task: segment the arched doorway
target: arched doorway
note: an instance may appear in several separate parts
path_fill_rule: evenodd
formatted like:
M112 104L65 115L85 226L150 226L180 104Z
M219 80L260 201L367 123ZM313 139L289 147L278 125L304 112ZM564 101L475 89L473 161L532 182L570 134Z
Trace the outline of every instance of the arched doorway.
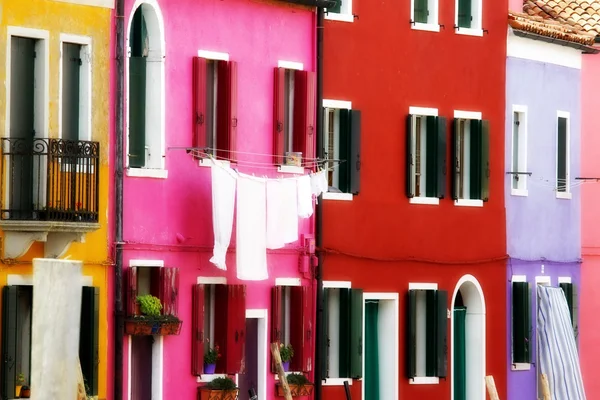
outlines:
M453 400L485 400L485 346L486 342L485 319L485 298L480 285L476 278L471 275L465 275L460 279L455 288L452 300L451 337L451 375L452 379L451 388Z

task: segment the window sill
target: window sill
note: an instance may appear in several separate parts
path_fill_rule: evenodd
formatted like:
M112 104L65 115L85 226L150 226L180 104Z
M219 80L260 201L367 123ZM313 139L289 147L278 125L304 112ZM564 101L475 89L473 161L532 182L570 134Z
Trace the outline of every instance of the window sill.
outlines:
M439 377L415 377L411 379L409 379L409 384L439 384Z
M439 198L433 197L435 198L427 197L413 197L409 199L409 203L412 204L416 204L435 205L439 205Z
M571 200L572 198L572 193L568 192L556 192L556 198L558 199L562 199Z
M511 370L514 371L529 371L531 368L531 364L529 363L513 363L511 366Z
M474 199L460 199L454 201L455 206L476 207L483 207L483 202L482 200Z
M528 190L526 189L511 189L511 194L512 196L516 196L527 197L528 195Z
M199 166L202 167L210 167L214 164L225 166L230 166L230 164L231 164L229 160L211 160L207 158L203 158L199 160Z
M483 37L483 30L478 28L455 28L455 33L461 35L474 36Z
M228 376L227 374L202 374L201 376L197 377L197 382L200 383L205 383L210 382L215 379L218 378L224 378Z
M351 378L328 378L322 381L322 386L343 386L345 381L347 381L349 385L352 385L353 381Z
M162 169L140 168L127 168L126 173L127 176L134 177L152 178L159 179L167 179L168 175L168 170Z
M302 372L288 371L284 373L286 374L285 375L287 376L291 374L302 374ZM279 379L279 378L278 374L273 374L274 376L274 378L277 382Z
M346 22L350 22L350 23L354 22L354 16L351 14L332 13L328 13L326 14L325 15L325 19L328 20Z
M353 199L353 194L351 193L343 193L329 192L325 192L322 194L322 198L326 200L350 201L354 200Z
M415 22L412 26L412 30L417 30L435 32L439 32L441 27L437 24L425 23L417 23Z
M304 167L293 166L287 165L280 165L282 166L278 166L278 172L282 173L297 174L304 174Z

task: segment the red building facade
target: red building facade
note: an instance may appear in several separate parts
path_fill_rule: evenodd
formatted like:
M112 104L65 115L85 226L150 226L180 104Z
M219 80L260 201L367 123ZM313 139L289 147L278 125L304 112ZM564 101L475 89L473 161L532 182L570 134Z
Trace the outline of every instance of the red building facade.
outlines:
M345 399L343 382L348 379L353 399L436 398L440 399L485 398L484 375L493 375L500 397L506 396L506 250L503 181L506 175L504 166L506 19L507 2L457 1L364 2L343 0L326 17L324 33L324 151L329 159L341 160L330 173L330 193L324 194L324 227L325 347L323 399Z

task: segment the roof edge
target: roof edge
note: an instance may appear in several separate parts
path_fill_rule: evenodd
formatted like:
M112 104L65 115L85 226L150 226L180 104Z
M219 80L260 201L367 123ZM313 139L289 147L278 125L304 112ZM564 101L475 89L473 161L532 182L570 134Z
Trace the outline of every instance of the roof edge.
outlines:
M600 49L578 43L557 38L543 35L523 30L513 28L513 32L515 36L537 40L560 45L573 48L574 49L582 51L585 54L596 54L600 53Z

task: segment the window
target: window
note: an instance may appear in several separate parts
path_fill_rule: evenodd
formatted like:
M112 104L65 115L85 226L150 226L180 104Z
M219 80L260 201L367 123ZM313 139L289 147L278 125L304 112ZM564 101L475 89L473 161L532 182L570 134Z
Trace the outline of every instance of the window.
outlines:
M455 28L457 33L464 34L468 34L482 36L482 0L456 0Z
M556 173L557 179L556 183L557 197L562 198L570 198L571 194L570 193L570 141L569 113L559 111L557 119L557 162Z
M518 278L513 278L512 287L512 369L520 369L518 364L529 364L531 361L531 308L530 287L528 282L524 279L521 281L517 281Z
M194 285L193 290L192 328L194 332L192 350L192 369L194 375L199 376L203 374L204 364L204 355L209 349L218 346L221 356L217 361L215 372L220 373L235 374L244 372L244 352L246 317L246 285L208 284L199 284Z
M477 200L488 201L489 193L489 177L490 173L489 158L489 122L479 119L458 117L454 119L453 128L453 154L454 176L452 180L453 186L453 200L459 200L458 204L463 200Z
M510 173L511 181L511 194L516 195L527 195L527 135L527 130L526 107L513 106L512 138L511 167Z
M274 157L274 163L280 166L288 162L288 153L301 153L303 163L310 167L310 163L314 162L315 140L315 131L314 127L315 117L315 72L310 72L279 67L275 69Z
M217 60L200 57L195 57L193 62L194 122L194 147L202 149L221 160L235 160L236 152L237 114L237 62L225 60Z
M2 360L14 360L5 364L2 373L1 397L5 399L11 399L16 397L16 386L22 384L17 381L19 374L23 374L26 384L31 385L31 330L33 306L33 286L4 286L2 292ZM82 303L81 308L79 355L83 376L93 396L98 394L98 361L99 288L83 286L82 291Z
M75 141L79 140L90 140L91 136L90 125L91 125L90 98L90 59L89 46L77 43L73 43L62 40L61 67L61 117L60 121L61 129L61 139Z
M325 133L324 138L324 154L327 159L336 160L329 163L328 180L328 192L336 192L358 194L360 190L360 151L361 129L361 111L350 109L350 103L347 104L347 108L339 107L347 102L337 102L325 100L323 109Z
M336 0L335 5L330 8L326 8L326 14L325 18L328 19L349 22L353 22L354 18L352 11L352 0Z
M412 289L408 291L407 330L407 377L418 384L421 378L433 378L446 377L447 371L447 324L448 312L447 308L448 298L447 291L430 289ZM436 379L427 383L437 383Z
M444 198L446 182L446 118L430 115L408 114L406 125L406 193L409 198L436 198L434 204L437 204L437 199Z
M152 5L145 3L136 9L132 20L129 34L128 99L128 168L164 169L164 133L164 39L156 9ZM144 175L137 176L153 176L150 174Z
M559 285L562 288L566 298L570 314L574 332L575 337L575 341L577 342L578 336L578 299L577 289L575 285L570 282L560 282Z
M438 0L411 0L411 22L413 26L413 29L419 29L430 30L439 32L438 17Z
M272 290L272 319L271 323L272 333L272 342L282 343L287 345L291 344L294 351L294 355L290 362L290 370L297 371L307 372L312 371L312 352L313 330L312 322L313 308L313 299L311 287L305 286L275 286ZM272 372L276 372L275 365L272 361Z
M358 379L363 376L362 365L362 342L363 320L363 290L346 288L324 288L324 314L323 319L326 323L324 328L325 336L322 363L323 379L334 378L349 378Z

